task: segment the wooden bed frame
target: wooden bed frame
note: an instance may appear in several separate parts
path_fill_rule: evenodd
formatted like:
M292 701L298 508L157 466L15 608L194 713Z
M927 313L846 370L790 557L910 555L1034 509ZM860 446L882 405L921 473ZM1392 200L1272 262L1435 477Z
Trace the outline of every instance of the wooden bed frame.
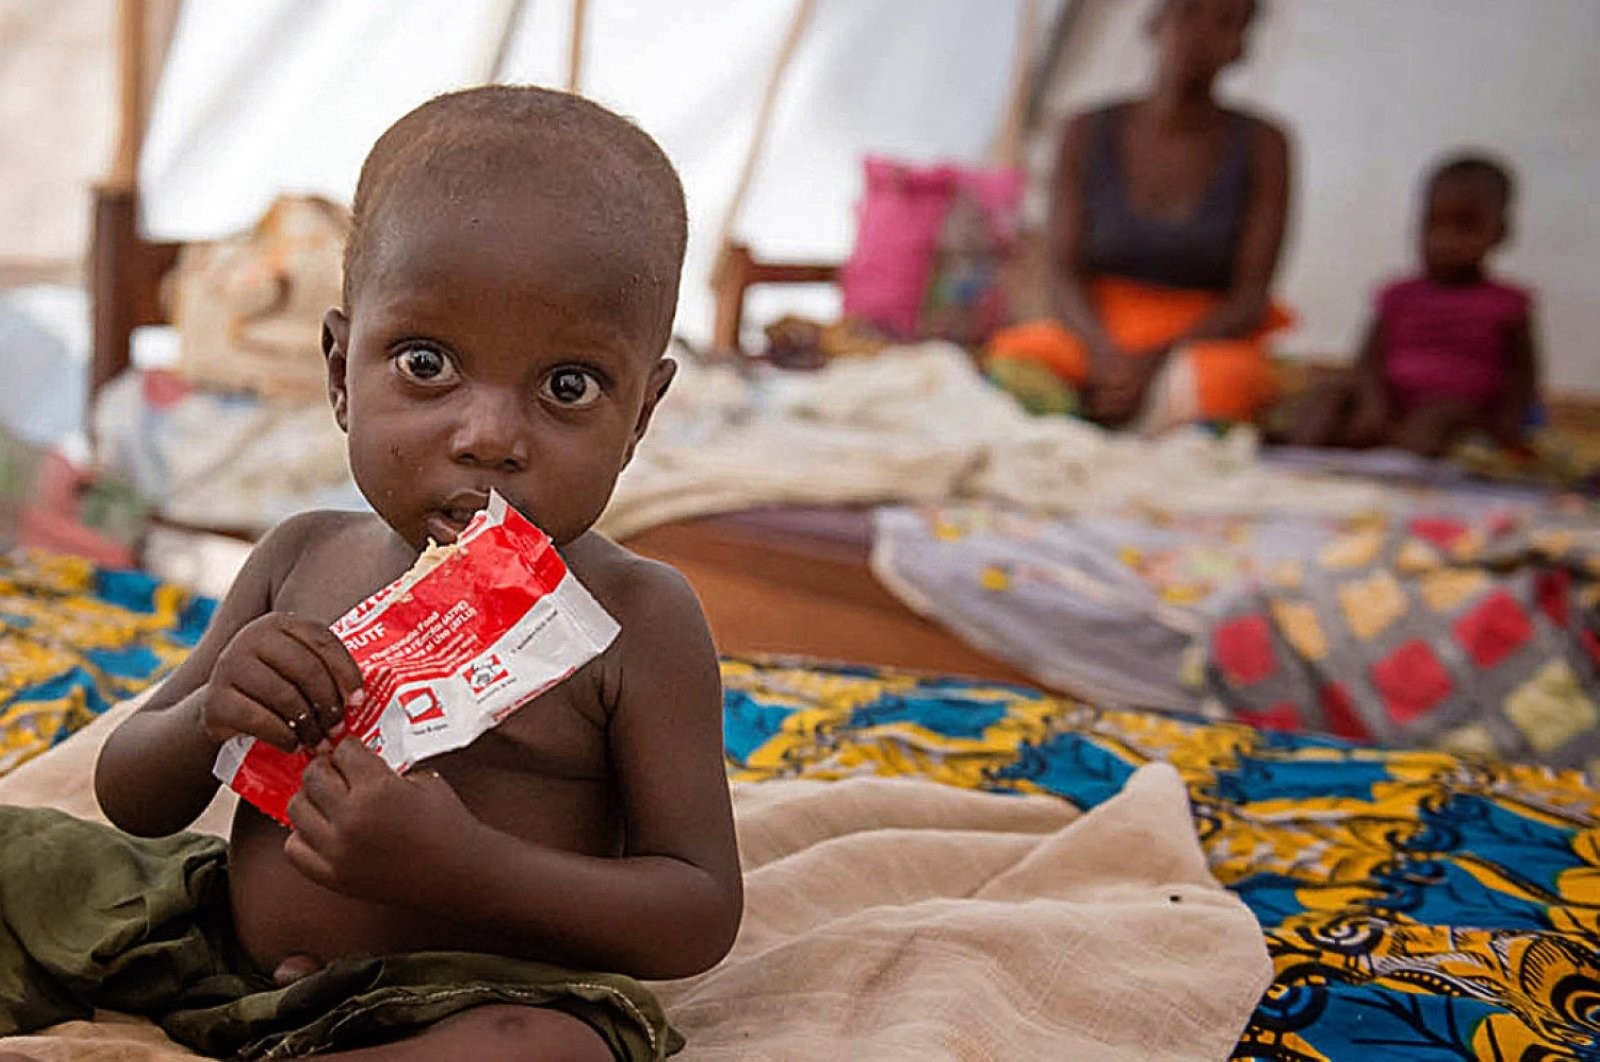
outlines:
M1019 671L967 645L941 627L912 612L879 583L870 570L871 512L859 509L763 509L668 523L636 534L626 544L643 555L670 563L685 575L700 596L718 647L726 652L800 655L828 660L886 665L942 674L958 674L1030 686L1038 684Z
M724 652L791 654L1033 684L1019 672L980 653L907 608L878 583L869 570L870 516L863 510L765 510L680 521L647 530L628 539L629 547L679 568L701 596L718 648ZM160 295L161 280L177 259L180 245L146 240L138 230L138 190L130 184L109 184L96 188L91 277L93 336L90 401L104 384L129 367L131 334L136 327L168 323ZM734 249L719 287L717 322L719 345L736 350L745 292L762 283L830 283L837 271L830 265L760 263L743 247ZM158 517L156 523L179 530L241 537L235 529L186 525Z
M747 245L736 243L729 245L719 260L715 275L715 312L712 339L713 350L720 352L740 352L746 296L752 287L779 284L833 284L838 280L839 266L829 263L781 263L756 260Z
M105 384L129 367L132 332L139 327L169 323L159 294L162 280L177 261L180 244L144 240L138 229L139 204L136 187L107 184L95 187L92 241L90 255L90 280L93 336L89 393L91 403Z

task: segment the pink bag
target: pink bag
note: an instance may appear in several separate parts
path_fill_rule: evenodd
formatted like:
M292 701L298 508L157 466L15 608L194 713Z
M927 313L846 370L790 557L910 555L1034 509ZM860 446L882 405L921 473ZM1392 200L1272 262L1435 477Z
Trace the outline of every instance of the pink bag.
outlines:
M1016 235L1026 175L1018 168L976 168L947 164L921 168L879 157L868 157L865 162L866 191L857 209L857 239L851 256L840 273L845 316L864 319L895 338L910 339L921 335L920 320L947 212L959 193L984 208L996 246L1008 250Z

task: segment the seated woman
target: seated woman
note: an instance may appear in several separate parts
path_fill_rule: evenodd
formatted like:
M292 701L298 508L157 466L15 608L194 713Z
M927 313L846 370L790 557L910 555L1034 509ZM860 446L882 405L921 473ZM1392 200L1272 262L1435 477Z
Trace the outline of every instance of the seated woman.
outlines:
M1272 397L1274 383L1263 339L1289 321L1270 301L1270 286L1284 239L1290 182L1289 145L1283 130L1263 119L1221 106L1213 93L1218 74L1242 58L1256 0L1160 0L1147 25L1159 55L1155 83L1149 95L1076 116L1065 127L1056 168L1050 228L1055 318L1019 325L996 334L988 349L991 375L1026 401L1053 386L1078 390L1091 417L1112 426L1140 417L1151 428L1188 420L1250 420Z

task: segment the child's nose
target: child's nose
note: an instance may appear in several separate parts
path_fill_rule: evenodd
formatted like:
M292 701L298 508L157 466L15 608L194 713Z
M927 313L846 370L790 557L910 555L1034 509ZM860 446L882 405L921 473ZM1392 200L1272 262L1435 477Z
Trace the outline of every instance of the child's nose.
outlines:
M475 402L451 439L451 458L457 462L497 471L514 473L525 469L529 462L529 447L517 408L509 408L516 403L491 399Z

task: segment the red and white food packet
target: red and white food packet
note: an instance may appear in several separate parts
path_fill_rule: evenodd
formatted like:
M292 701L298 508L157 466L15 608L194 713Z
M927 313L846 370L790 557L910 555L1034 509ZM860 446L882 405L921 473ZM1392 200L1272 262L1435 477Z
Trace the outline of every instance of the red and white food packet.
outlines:
M331 628L349 651L363 674L363 689L344 708L344 728L334 741L358 739L402 774L421 760L465 746L605 650L621 629L566 567L548 537L494 492L486 509L477 513L452 546L430 545L409 572L345 613ZM213 770L218 777L256 807L281 822L312 754L302 750L290 754L241 734L222 745Z

